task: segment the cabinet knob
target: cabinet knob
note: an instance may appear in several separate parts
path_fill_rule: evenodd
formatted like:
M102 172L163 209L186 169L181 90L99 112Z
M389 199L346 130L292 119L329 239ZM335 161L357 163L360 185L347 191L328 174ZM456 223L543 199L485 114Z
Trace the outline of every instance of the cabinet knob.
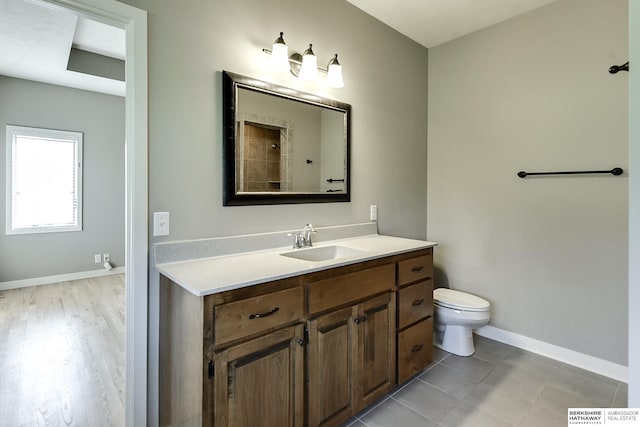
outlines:
M366 320L366 316L362 316L358 318L353 319L355 320L353 321L357 324L358 324L365 321Z

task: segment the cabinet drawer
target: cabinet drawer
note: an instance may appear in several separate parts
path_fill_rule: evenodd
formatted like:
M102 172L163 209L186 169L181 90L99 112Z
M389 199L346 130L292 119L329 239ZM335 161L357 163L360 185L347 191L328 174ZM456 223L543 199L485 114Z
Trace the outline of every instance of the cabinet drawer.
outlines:
M400 384L406 381L425 368L432 361L433 353L432 329L433 325L433 319L429 318L403 331L398 334L398 383Z
M401 329L419 320L427 317L433 315L433 280L429 279L399 290L398 295L398 328Z
M214 312L214 337L216 346L228 342L245 337L283 325L303 318L303 288L299 286L293 288L216 306Z
M398 262L398 285L402 285L424 279L433 277L433 257L431 252L430 254Z
M357 301L388 290L393 290L395 286L395 264L387 264L380 266L365 270L341 275L336 277L325 279L315 282L309 284L309 314L315 314L336 307Z

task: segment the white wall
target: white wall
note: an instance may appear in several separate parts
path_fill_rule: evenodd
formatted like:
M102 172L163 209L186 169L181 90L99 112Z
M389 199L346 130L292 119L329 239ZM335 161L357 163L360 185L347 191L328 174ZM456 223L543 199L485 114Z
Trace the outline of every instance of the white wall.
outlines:
M515 172L522 171L613 169L614 165L627 170L627 107L628 73L608 74L609 65L625 63L628 57L627 0L560 0L555 3L429 50L428 239L439 242L435 261L452 287L481 295L492 302L492 326L622 365L627 365L627 177L599 176L552 177L519 179Z
M95 264L93 254L110 253L113 266L123 267L125 263L125 201L124 197L125 167L124 141L125 137L124 112L124 99L120 97L8 77L0 76L0 126L3 134L0 144L0 164L4 165L6 152L4 134L6 124L83 132L83 230L79 232L10 235L0 234L0 282L4 282L103 269L102 264ZM6 187L4 172L0 176L0 199L4 205ZM0 209L0 225L5 223L5 211Z
M371 203L379 205L379 232L404 237L425 238L426 227L427 50L342 0L313 1L309 0L220 0L212 1L124 0L129 4L148 11L149 43L149 211L169 211L171 215L171 235L166 238L152 238L153 242L294 229L310 222L317 226L367 222ZM352 104L352 201L348 203L235 207L222 207L222 111L221 70L226 70L329 97ZM290 50L301 52L310 42L323 67L336 52L340 55L346 87L342 89L323 89L313 84L304 84L287 75L279 76L266 71L267 56L260 49L270 47L279 31L283 31ZM149 377L150 425L157 414L157 372L158 285L157 276L150 275L149 307Z

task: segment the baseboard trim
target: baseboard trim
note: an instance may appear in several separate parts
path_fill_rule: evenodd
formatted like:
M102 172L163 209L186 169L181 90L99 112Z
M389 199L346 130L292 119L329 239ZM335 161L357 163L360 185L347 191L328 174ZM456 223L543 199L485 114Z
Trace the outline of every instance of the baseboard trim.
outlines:
M628 383L629 374L628 367L551 344L488 325L475 330L478 335L535 353L565 363L623 382Z
M103 269L58 275L40 277L34 278L0 282L0 291L35 286L44 285L61 282L105 276L125 273L125 267L117 267L110 270Z

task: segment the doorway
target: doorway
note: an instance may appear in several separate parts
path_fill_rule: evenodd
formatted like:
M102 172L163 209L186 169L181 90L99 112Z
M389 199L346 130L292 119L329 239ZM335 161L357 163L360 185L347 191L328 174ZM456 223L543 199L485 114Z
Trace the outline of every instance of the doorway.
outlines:
M126 32L126 50L125 139L126 162L125 167L125 262L127 268L125 282L126 321L125 326L125 426L142 426L147 424L147 328L148 294L148 149L147 32L147 12L116 1L104 0L31 0L35 3L72 12L106 24L124 28Z

